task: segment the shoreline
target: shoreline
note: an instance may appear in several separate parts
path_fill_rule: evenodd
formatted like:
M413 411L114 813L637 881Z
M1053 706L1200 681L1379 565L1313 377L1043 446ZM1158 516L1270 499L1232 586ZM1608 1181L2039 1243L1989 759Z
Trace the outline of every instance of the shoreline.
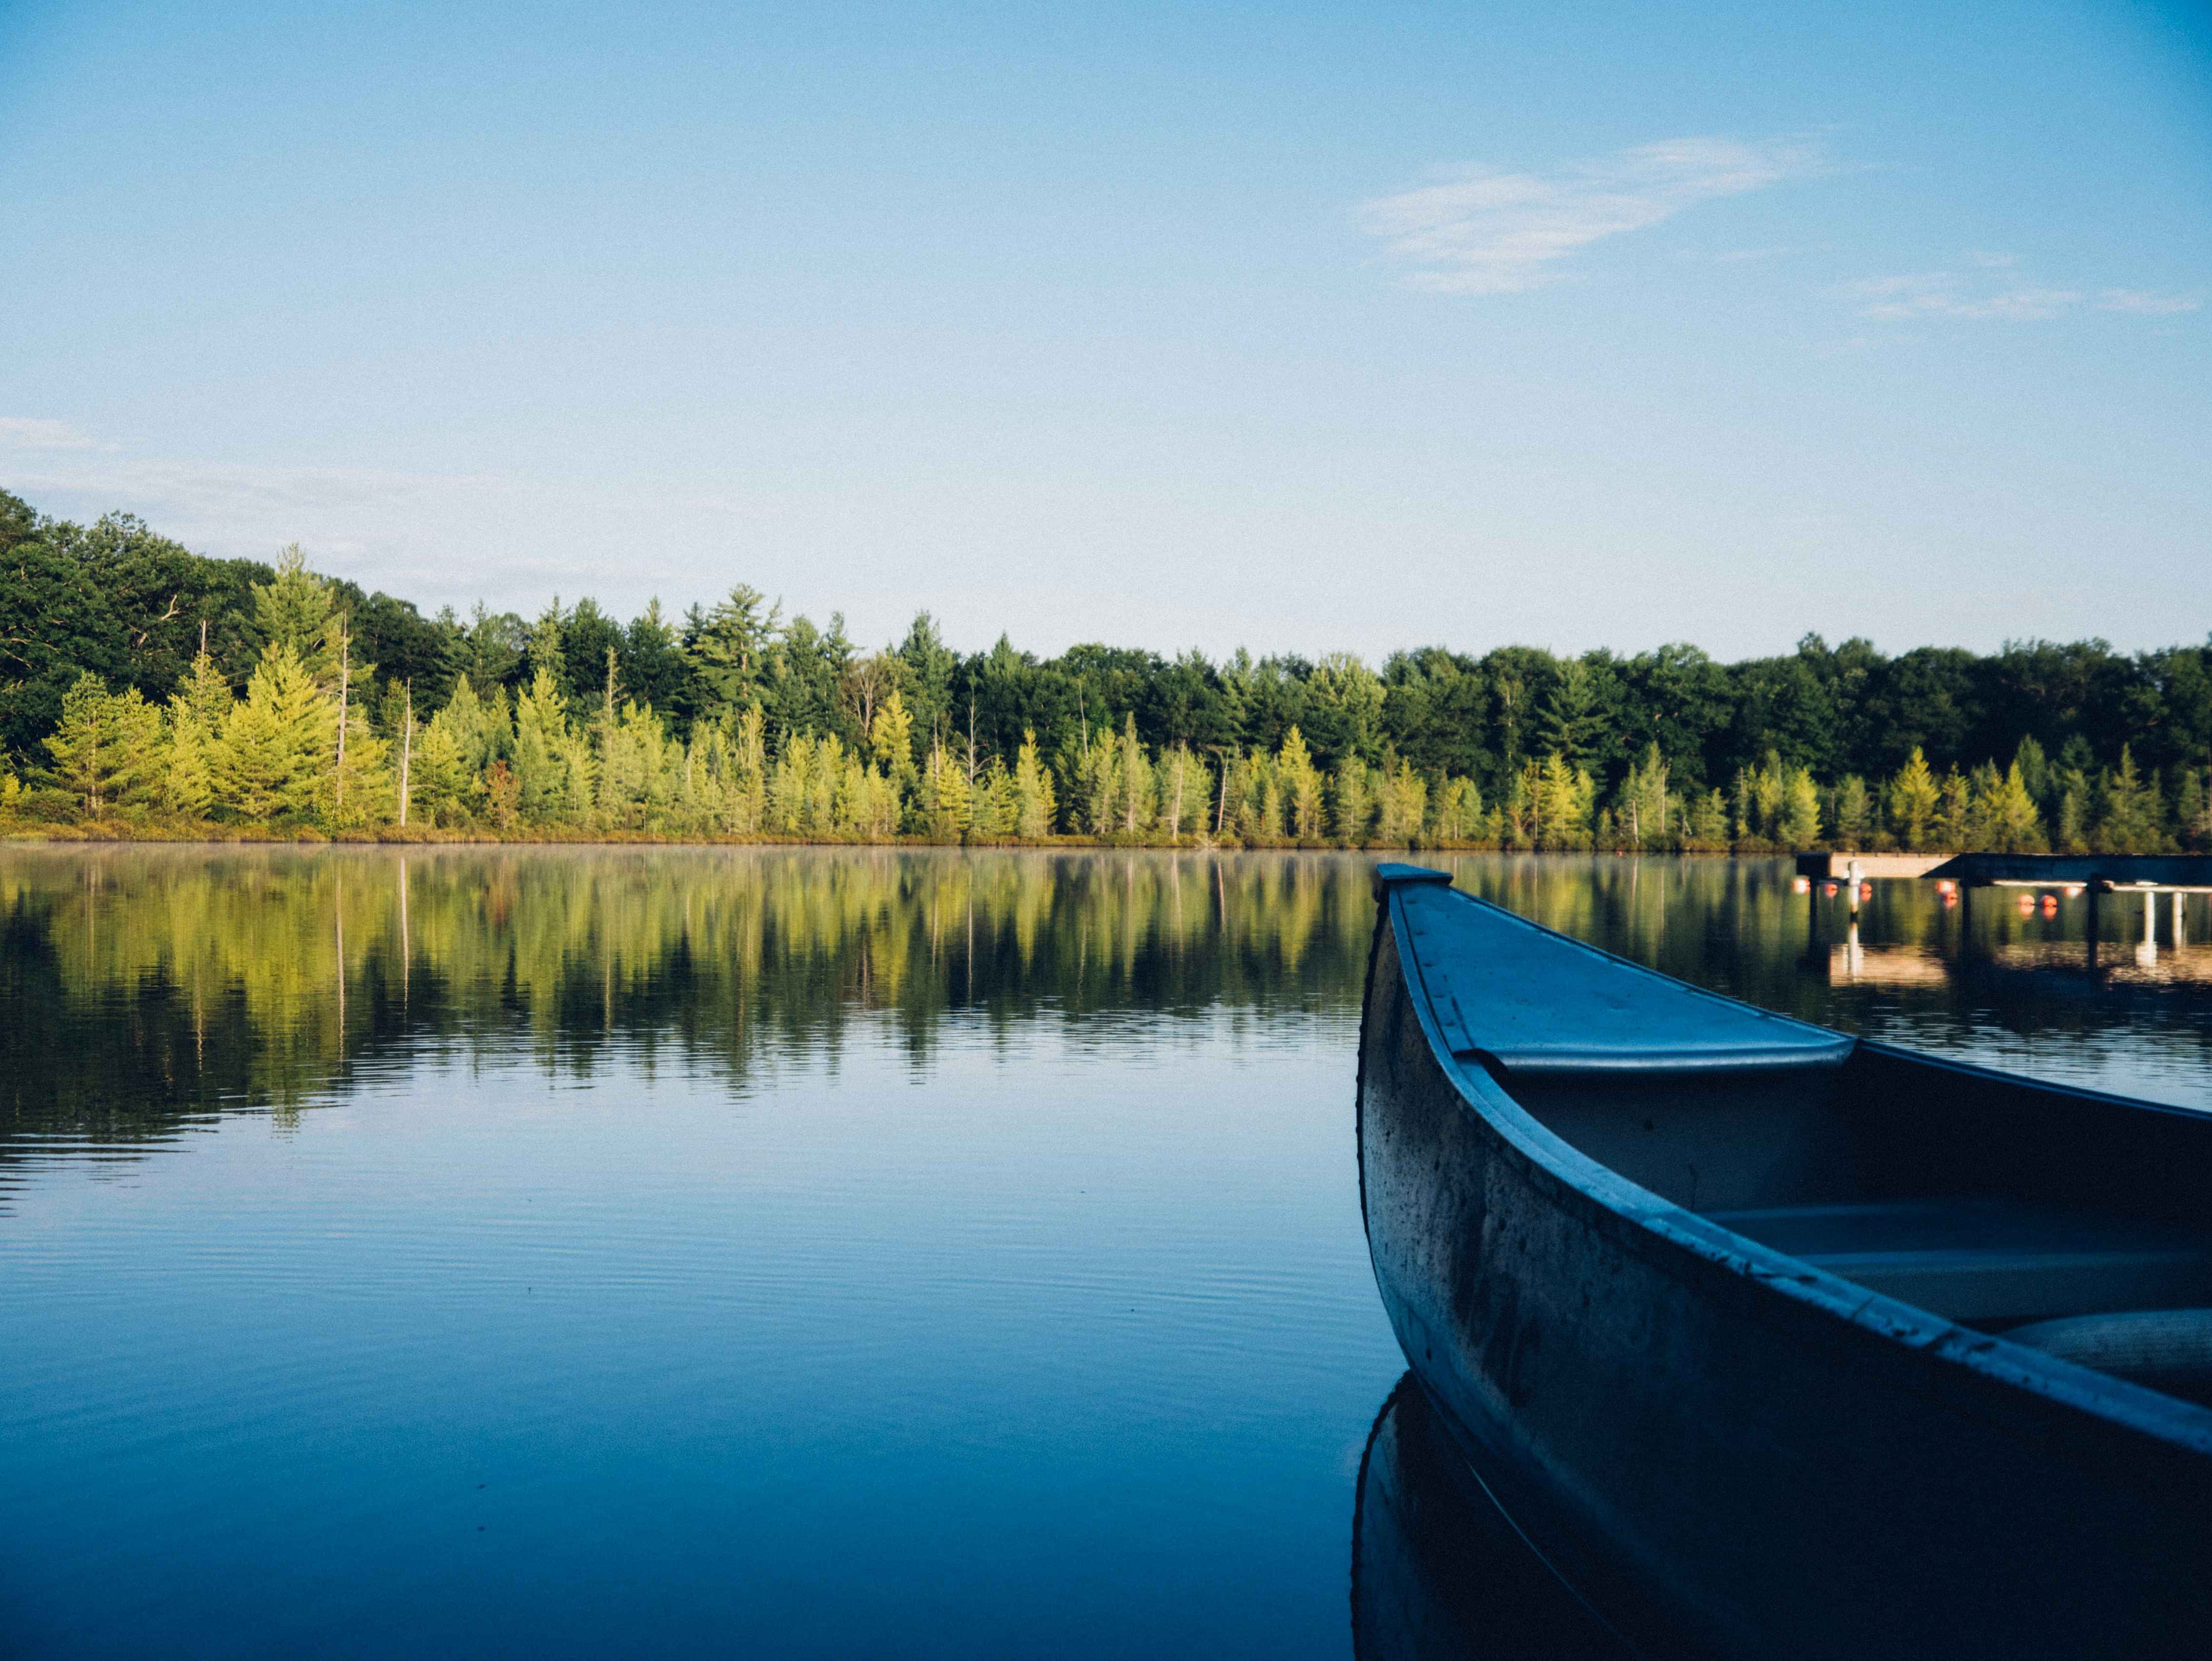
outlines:
M1492 854L1629 857L1642 855L1697 858L1790 858L1800 853L1876 854L1895 850L1836 848L1821 843L1807 850L1763 844L1692 849L1606 846L1552 848L1502 845L1495 842L1370 843L1354 844L1329 840L1244 843L1233 837L1164 840L1067 834L1040 839L975 839L904 836L885 838L728 835L534 827L529 830L384 825L333 831L307 826L276 830L266 826L106 824L64 825L20 821L0 824L0 845L291 847L548 847L907 849L1014 851L1303 852L1434 855ZM1946 850L1923 850L1932 858Z

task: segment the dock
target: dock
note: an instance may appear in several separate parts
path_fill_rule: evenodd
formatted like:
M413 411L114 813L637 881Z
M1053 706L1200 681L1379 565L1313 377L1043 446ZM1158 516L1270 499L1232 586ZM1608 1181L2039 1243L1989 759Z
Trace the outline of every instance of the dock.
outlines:
M1919 873L1934 879L1954 881L1962 888L2006 886L2086 889L2093 891L2212 892L2212 855L2047 855L1969 853L1952 856Z
M1884 854L1825 852L1800 854L1796 856L1796 875L1817 881L1844 880L1856 866L1860 879L1915 879L1928 875L1954 856L1948 854Z

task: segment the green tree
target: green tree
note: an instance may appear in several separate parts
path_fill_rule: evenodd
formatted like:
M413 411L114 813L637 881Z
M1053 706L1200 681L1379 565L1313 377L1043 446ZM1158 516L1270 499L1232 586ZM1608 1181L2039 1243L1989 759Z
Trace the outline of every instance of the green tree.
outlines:
M1014 834L1024 841L1041 842L1051 834L1055 809L1054 791L1050 770L1042 762L1033 729L1024 731L1013 771L1015 801Z
M246 821L312 818L323 799L337 730L336 704L324 695L290 646L279 641L267 648L248 683L246 697L232 707L211 751L216 805Z
M1559 665L1558 674L1541 706L1535 729L1538 745L1547 753L1563 756L1571 765L1592 758L1600 745L1605 725L1590 668L1580 660L1568 660Z
M1903 847L1916 852L1926 848L1942 794L1921 750L1917 745L1888 788L1890 817Z
M152 798L158 783L161 757L159 712L146 704L136 688L112 695L97 675L82 673L63 699L60 724L44 743L52 759L52 776L58 784L77 797L83 811L97 819L113 808L143 803Z
M252 587L255 620L264 642L264 651L286 650L313 678L321 681L336 672L337 616L330 583L307 569L301 549L295 542L282 551L271 581Z
M1848 851L1863 850L1871 845L1874 831L1874 803L1865 781L1855 773L1844 777L1834 791L1832 812L1833 828L1832 840L1837 848Z
M704 714L731 714L762 699L770 649L781 628L781 606L769 606L763 593L741 582L708 612L696 616L689 630L688 652Z
M1784 846L1794 850L1809 850L1818 843L1821 832L1819 791L1808 770L1799 767L1788 770L1778 837Z
M1982 807L1984 838L1989 849L2007 853L2041 852L2045 847L2040 817L2027 784L2022 764L2017 758L1989 791Z

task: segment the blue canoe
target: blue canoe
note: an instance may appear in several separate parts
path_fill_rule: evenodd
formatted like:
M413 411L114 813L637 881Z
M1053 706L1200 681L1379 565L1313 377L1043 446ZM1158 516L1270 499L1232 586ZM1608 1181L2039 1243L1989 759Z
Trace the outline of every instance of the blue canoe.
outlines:
M2036 1082L1856 1039L1686 986L1452 890L1446 873L1384 865L1363 1016L1358 1102L1362 1209L1382 1299L1415 1377L1473 1471L1570 1585L1644 1649L1741 1657L2212 1655L2212 1116Z

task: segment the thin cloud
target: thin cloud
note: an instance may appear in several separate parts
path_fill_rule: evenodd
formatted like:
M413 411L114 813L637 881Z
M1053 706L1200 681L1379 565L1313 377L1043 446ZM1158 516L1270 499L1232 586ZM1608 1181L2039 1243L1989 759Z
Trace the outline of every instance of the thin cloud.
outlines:
M2099 294L2098 307L2100 310L2152 316L2170 315L2198 310L2203 301L2194 297L2160 295L2147 291L2106 288Z
M0 417L0 447L18 450L92 450L105 447L93 436L65 422L52 419L19 417Z
M1657 225L1701 203L1756 191L1812 171L1817 163L1810 150L1797 146L1749 144L1716 137L1685 137L1636 147L1600 160L1575 163L1547 173L1516 173L1470 166L1441 183L1408 190L1367 203L1359 210L1362 229L1383 241L1389 253L1413 268L1405 281L1417 289L1455 295L1492 295L1527 291L1562 279L1564 263L1601 240Z
M2015 280L1993 284L1989 276L1962 277L1950 271L1930 271L1865 279L1848 283L1832 292L1856 304L1860 316L1876 321L1901 322L1935 319L2027 322L2052 319L2092 304L2099 310L2146 315L2166 315L2198 309L2197 300L2130 289L2106 289L2094 298L2083 289ZM2016 263L2010 255L1975 254L1969 261L1986 273L2009 272Z

